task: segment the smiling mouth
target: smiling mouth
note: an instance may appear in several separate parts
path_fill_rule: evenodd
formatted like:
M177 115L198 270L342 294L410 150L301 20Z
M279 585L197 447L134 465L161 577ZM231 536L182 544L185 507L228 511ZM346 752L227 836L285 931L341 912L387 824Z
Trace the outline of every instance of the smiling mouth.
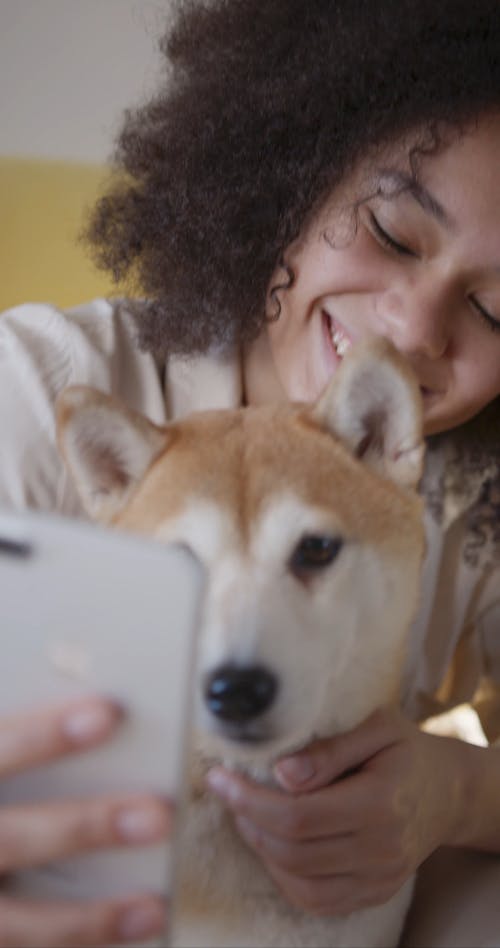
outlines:
M352 345L352 341L347 335L343 329L326 310L322 310L323 319L335 352L339 359L342 359Z
M348 336L343 328L330 314L326 309L322 309L322 316L325 329L331 342L337 358L341 361L353 344L353 340ZM420 384L420 392L425 405L428 407L443 393Z

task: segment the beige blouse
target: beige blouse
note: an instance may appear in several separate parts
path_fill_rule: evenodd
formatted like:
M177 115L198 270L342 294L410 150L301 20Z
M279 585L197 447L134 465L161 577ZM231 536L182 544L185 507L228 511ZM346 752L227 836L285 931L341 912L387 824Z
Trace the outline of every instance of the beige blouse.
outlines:
M137 347L135 328L124 301L100 300L63 312L51 305L25 304L0 315L0 507L23 509L29 507L71 516L83 516L83 511L57 451L53 405L57 393L69 384L88 384L115 395L159 424L197 409L235 407L242 403L242 375L239 357L210 354L202 357L170 359L165 367ZM473 698L480 686L484 697L486 682L500 683L500 568L489 564L471 565L463 555L468 500L451 504L439 523L428 510L426 517L428 551L425 565L420 611L413 625L403 689L403 704L415 720ZM428 454L425 484L438 483L445 460L438 450ZM495 690L485 703L488 708L488 726L500 732Z

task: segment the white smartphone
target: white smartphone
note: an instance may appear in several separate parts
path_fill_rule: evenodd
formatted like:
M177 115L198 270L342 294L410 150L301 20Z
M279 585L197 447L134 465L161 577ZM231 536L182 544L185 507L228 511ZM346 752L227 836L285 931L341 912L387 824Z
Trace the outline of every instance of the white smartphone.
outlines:
M203 569L186 549L83 522L32 512L24 514L0 514L0 715L90 693L99 693L115 697L127 707L128 717L117 736L102 747L0 782L0 803L55 800L126 791L154 791L179 800L183 790L183 767L190 720L190 677L195 655L195 634L200 614L204 584ZM171 894L174 884L174 843L90 854L16 875L13 890L30 897L105 898L149 891Z

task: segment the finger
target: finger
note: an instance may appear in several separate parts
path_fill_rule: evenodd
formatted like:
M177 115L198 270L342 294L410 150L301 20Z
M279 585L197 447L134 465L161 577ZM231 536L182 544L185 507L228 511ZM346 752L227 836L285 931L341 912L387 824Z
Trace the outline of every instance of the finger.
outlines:
M357 776L328 787L302 795L289 795L278 789L256 784L233 772L217 767L208 772L207 781L210 788L235 814L246 817L264 831L285 839L302 841L322 838L329 835L342 835L356 831L363 816L366 799L366 791Z
M380 904L388 900L398 887L377 880L368 882L353 875L337 875L318 879L298 876L286 872L270 863L266 863L267 870L288 902L300 910L316 916L342 916L365 907Z
M347 773L360 767L376 754L394 744L400 739L407 724L399 713L388 709L379 709L352 730L328 739L318 740L304 751L283 759L276 764L274 772L279 785L290 792L303 792L325 786Z
M82 750L106 740L124 717L124 709L117 703L108 699L96 697L89 697L61 706L54 707L41 711L37 710L0 718L0 777L5 777L59 757L66 753Z
M350 876L344 877L339 876L320 878L296 876L270 863L266 863L267 870L279 889L290 904L301 911L318 916L332 916L342 914L341 908L346 902L348 906L346 912L351 911L350 902L356 889L356 880Z
M129 902L75 903L38 903L8 898L0 898L0 948L71 948L75 946L84 948L122 943L137 943L139 939L149 938L165 930L165 906L159 898L146 896Z
M33 866L49 862L77 853L119 845L147 845L164 838L171 826L172 808L163 799L141 796L125 797L32 806L5 807L0 813L0 873L9 873L27 866Z
M271 833L262 830L245 817L237 817L235 823L240 834L251 848L266 862L291 874L312 878L341 875L361 876L366 879L399 879L403 881L414 870L414 866L409 863L401 849L387 844L377 838L370 838L362 833L353 833L297 842L279 837Z
M310 841L296 842L287 840L262 830L245 817L237 817L236 824L238 830L250 847L267 862L271 863L276 867L292 874L314 878L354 872L359 869L360 855L356 837L350 834L342 837L328 837Z

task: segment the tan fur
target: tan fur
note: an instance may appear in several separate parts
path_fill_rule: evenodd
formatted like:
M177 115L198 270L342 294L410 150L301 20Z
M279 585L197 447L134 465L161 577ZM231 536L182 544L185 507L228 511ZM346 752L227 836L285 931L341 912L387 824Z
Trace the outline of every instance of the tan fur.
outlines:
M397 701L407 628L415 611L423 549L422 509L415 490L423 460L421 410L417 386L402 361L385 343L375 339L349 352L330 387L315 406L272 406L196 414L163 430L135 418L105 396L80 389L63 394L59 408L60 443L70 470L91 514L122 528L187 543L206 566L209 578L200 642L195 696L196 734L193 743L193 792L186 814L173 942L177 946L382 946L396 945L411 894L411 881L386 905L362 910L344 918L314 918L291 908L277 892L263 867L241 841L221 805L204 790L203 773L211 760L219 760L270 783L275 759L315 738L352 728L379 705ZM280 689L270 709L251 725L260 740L252 744L211 716L204 702L203 682L211 671L228 661L240 667L258 664L274 670ZM341 537L344 544L335 563L305 578L292 573L291 557L303 536L313 534Z
M208 412L188 418L181 424L171 426L169 444L156 460L125 510L116 517L116 524L124 528L155 534L159 521L178 515L192 498L200 495L200 472L203 472L202 497L228 510L237 521L243 543L257 519L261 508L273 494L277 496L292 485L295 493L305 502L328 510L336 496L342 496L342 503L334 506L336 522L340 517L343 532L352 537L362 535L370 542L406 542L404 534L393 527L414 514L417 503L415 495L402 493L391 481L373 476L373 471L359 465L329 433L317 427L306 408L271 407L229 412ZM360 494L368 490L373 499L369 512L360 503Z

